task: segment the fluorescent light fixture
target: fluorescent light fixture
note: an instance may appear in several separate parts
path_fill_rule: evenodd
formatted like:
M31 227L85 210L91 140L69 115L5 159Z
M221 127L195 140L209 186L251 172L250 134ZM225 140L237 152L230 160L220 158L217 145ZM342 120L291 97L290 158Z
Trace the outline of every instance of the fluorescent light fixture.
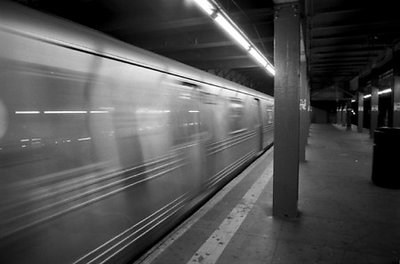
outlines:
M268 72L270 72L274 77L275 73L275 70L269 63L266 68Z
M40 114L40 111L15 111L15 114Z
M187 112L192 113L199 113L199 111L197 110L190 110Z
M87 138L82 138L76 139L79 141L86 141L91 140L91 137L85 137Z
M214 8L212 4L207 0L194 0L195 3L202 9L203 9L204 13L205 11L207 15L212 15L213 11L214 13Z
M393 91L389 88L390 89L386 89L378 92L379 95L383 94L390 93Z
M390 89L386 89L378 92L378 96L379 95L390 93L392 92L392 89L388 88ZM364 95L363 98L366 99L371 97L373 95L369 94L366 94L368 95Z
M357 101L354 99L351 100L352 103Z
M92 114L102 114L109 113L109 111L103 110L94 110L89 112Z
M219 5L215 2L211 0L193 0L200 8L204 10L206 14L210 16L219 26L245 50L249 52L252 57L264 68L271 74L274 76L275 74L275 68L263 55L248 39L240 30L230 19L225 13Z
M250 43L240 34L238 30L234 28L232 24L224 17L223 17L221 13L217 13L219 14L216 16L215 20L231 37L236 41L246 50L248 50L250 47Z
M85 114L88 112L86 111L44 111L44 114Z
M154 110L145 108L141 108L135 111L137 112L135 113L140 114L157 114L166 113L170 113L170 110Z
M249 52L252 57L255 58L258 63L264 67L267 67L268 63L267 62L259 52L253 48L251 48Z

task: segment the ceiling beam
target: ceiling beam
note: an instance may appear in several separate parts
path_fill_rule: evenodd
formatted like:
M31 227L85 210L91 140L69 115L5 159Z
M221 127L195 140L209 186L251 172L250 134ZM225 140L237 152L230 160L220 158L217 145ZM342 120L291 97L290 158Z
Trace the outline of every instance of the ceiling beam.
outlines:
M331 31L336 31L341 30L345 33L353 32L356 34L360 32L373 32L378 31L382 29L386 30L395 29L400 26L400 21L396 20L389 20L387 21L383 21L368 23L349 24L343 25L339 25L335 23L328 24L328 23L321 25L313 25L311 28L312 34L318 34L318 30L319 31L325 34L329 33Z
M365 56L363 57L370 56L378 55L381 53L380 52L375 50L371 51L365 51L362 50L358 51L344 51L324 52L317 52L313 54L313 57L316 58L324 58L324 59L332 57L332 58L343 57L360 57Z
M118 36L118 37L126 42L132 43L137 46L142 47L148 50L158 51L169 50L184 50L209 48L238 45L234 41L229 38L222 32L221 32L216 28L209 29L206 28L196 31L184 33L178 32L165 32L158 34L148 34L150 33L136 34L130 33ZM248 36L252 42L260 47L265 46L268 48L270 46L272 51L273 41L273 31L263 30L260 35L252 34L248 35Z
M192 17L183 19L158 22L156 23L153 18L141 18L139 22L136 17L124 17L102 28L102 30L115 32L116 31L125 31L130 29L131 25L135 25L134 32L153 32L169 30L184 30L202 27L213 24L212 20L206 16L199 17ZM256 24L260 22L268 22L273 23L273 15L274 13L273 8L263 8L259 9L255 9L243 10L247 16L245 19L243 17L243 12L234 12L229 14L230 18L241 27L248 24ZM247 17L251 18L250 22Z
M336 72L339 72L345 70L357 68L358 71L359 66L358 64L354 65L342 64L335 64L333 65L315 65L311 67L312 70L316 70L327 69L331 70L333 69L338 71ZM363 65L365 64L361 64L359 65Z
M378 32L365 31L367 32L362 32L358 34L346 34L340 33L325 35L320 36L316 35L315 35L311 38L314 40L332 40L355 39L362 39L375 38L379 39L381 38L385 39L389 36L393 37L398 36L399 32L395 30L385 31L387 30L382 30Z
M339 60L344 60L348 59L351 60L358 59L362 59L362 58L368 61L369 59L374 58L378 55L377 53L373 54L367 53L363 54L346 54L328 55L315 55L312 61L313 62L323 61L328 60L338 59Z
M329 45L350 45L354 44L363 45L383 45L387 44L388 41L385 39L375 39L373 37L369 38L361 38L357 39L353 38L347 38L339 40L340 39L334 40L336 39L325 39L321 38L317 39L312 39L310 43L311 47Z
M320 55L329 55L335 54L358 53L366 52L371 53L375 53L379 54L381 51L385 49L384 47L380 48L374 47L362 47L364 48L346 49L332 50L332 49L324 51L315 51L315 50L312 52L313 56Z
M341 71L335 71L335 69L323 68L315 69L311 69L313 70L309 73L313 76L316 76L321 75L327 72L328 72L340 75L341 74L346 74L355 73L354 67L352 68L344 68L339 70Z
M322 65L331 64L335 63L349 65L360 63L365 64L369 62L369 60L361 59L351 59L351 58L349 59L329 60L312 61L311 64L311 66Z
M388 46L386 45L382 45L372 46L356 44L348 44L344 45L326 45L310 47L311 49L311 53L318 52L335 52L339 51L356 50L363 50L367 49L372 50L383 50Z
M249 58L238 58L236 59L215 60L205 61L185 61L185 63L194 67L201 69L231 69L252 68L259 68L260 66L251 59ZM267 71L265 74L268 75Z
M189 56L184 56L172 57L175 59L186 63L187 62L194 63L209 62L213 62L218 61L216 62L227 61L232 61L244 59L250 59L250 57L246 54L241 55L235 54L235 55L215 56L216 57L210 56L195 56L187 57Z
M399 21L394 19L381 21L383 20L370 22L371 20L372 19L367 17L366 23L352 23L354 22L358 22L361 20L352 18L351 22L347 22L342 20L344 19L339 19L339 21L343 24L339 24L338 21L333 21L333 19L329 19L329 23L322 23L319 25L313 20L312 30L313 29L329 29L333 28L335 29L352 28L356 27L357 28L361 28L366 27L370 28L378 26L394 25L398 25Z
M150 42L140 44L147 49L157 52L178 52L192 50L209 49L220 48L237 47L237 44L235 42L228 40L217 41L203 42L204 41L199 42L195 39L191 42L186 41L182 39L172 43L167 40L164 42L158 43ZM259 46L263 43L272 45L273 41L273 37L267 37L269 38L253 39L251 40L255 45ZM270 52L272 55L272 47Z
M360 8L345 9L339 10L335 10L331 7L329 8L324 10L314 11L313 16L313 18L321 17L322 16L324 17L329 16L333 16L335 17L341 15L356 15L362 13L362 9Z

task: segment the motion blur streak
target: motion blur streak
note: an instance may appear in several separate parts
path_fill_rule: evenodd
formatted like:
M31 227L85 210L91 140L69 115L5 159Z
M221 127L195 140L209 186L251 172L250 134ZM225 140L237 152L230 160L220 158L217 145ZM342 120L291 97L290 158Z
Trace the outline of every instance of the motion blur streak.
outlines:
M125 263L135 259L198 206L230 180L273 142L273 98L231 82L118 41L95 31L4 1L0 1L0 250L0 263Z

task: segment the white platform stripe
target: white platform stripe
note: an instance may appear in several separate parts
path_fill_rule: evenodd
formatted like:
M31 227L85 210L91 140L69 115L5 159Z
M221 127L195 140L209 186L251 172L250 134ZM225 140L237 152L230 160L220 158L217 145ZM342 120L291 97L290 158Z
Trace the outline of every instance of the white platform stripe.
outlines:
M216 263L221 254L237 231L256 202L258 198L269 181L271 179L273 171L271 161L256 182L252 186L243 197L237 206L232 210L228 216L206 241L197 251L187 263L190 264L194 263L211 264Z
M135 260L134 264L149 264L151 263L184 234L208 212L218 203L239 183L257 166L259 162L264 162L269 159L272 161L273 146L259 159L253 163L238 176L231 181L224 187L212 198L195 213L189 218L180 225L172 232L166 237L152 248L149 251L136 261Z

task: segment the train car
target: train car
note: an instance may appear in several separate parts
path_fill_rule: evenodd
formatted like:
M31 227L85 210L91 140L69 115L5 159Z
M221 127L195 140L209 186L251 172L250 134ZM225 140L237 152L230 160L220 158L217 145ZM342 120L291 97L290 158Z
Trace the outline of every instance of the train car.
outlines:
M52 17L16 4L2 1L0 5L0 253L0 263L125 263L136 258L226 183L273 142L273 98L258 92L119 41L95 31L59 18Z

